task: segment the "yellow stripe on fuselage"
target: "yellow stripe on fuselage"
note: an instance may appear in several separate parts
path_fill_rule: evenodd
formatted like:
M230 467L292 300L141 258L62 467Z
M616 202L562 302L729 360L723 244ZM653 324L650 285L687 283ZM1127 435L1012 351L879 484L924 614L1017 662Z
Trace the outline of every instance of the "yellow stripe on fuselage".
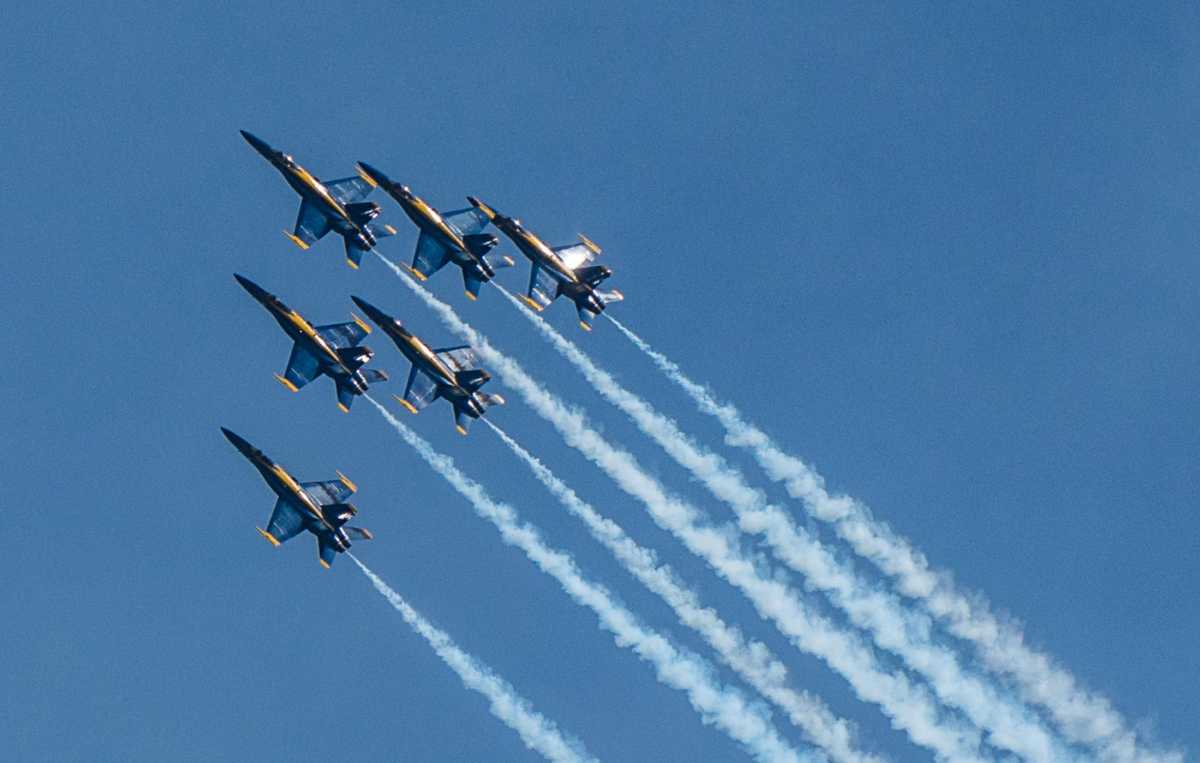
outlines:
M433 224L456 246L463 252L468 251L464 241L444 221L439 213L423 200L411 194L410 205L427 220Z
M289 168L297 178L325 201L347 222L352 222L348 212L339 201L334 198L325 186L305 169L298 165L291 165Z
M544 260L543 265L555 271L560 275L572 282L576 282L578 280L573 271L568 268L547 244L530 231L522 230L521 233L526 243L537 251L537 255Z
M349 374L349 369L344 366L340 356L328 345L311 324L293 309L284 315L307 337L314 342L329 359Z

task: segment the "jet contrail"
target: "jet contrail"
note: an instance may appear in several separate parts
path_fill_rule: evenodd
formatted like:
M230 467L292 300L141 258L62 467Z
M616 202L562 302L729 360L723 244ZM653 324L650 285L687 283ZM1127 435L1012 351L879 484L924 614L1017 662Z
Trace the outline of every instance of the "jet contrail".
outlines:
M917 600L927 612L945 624L950 633L972 644L984 664L993 671L1013 679L1023 700L1044 707L1069 741L1091 747L1105 762L1130 763L1137 761L1182 763L1182 752L1146 750L1108 699L1079 685L1073 676L1049 657L1027 646L1019 625L994 615L985 599L980 594L959 592L949 574L932 570L923 554L885 523L874 518L868 508L847 496L831 496L825 489L823 478L803 461L782 451L765 433L743 419L735 405L718 402L710 391L686 376L677 365L620 322L605 316L667 376L689 395L701 411L716 418L727 431L726 443L749 450L772 481L782 482L791 496L802 501L809 515L833 525L839 537L893 580L901 593Z
M768 503L761 492L750 487L739 471L681 431L675 422L658 413L649 403L620 384L538 314L522 306L508 291L498 287L508 300L558 352L581 372L594 390L628 416L642 432L663 448L677 463L702 482L713 495L731 506L743 531L762 535L778 559L804 576L808 584L822 591L852 623L868 632L877 646L899 656L905 665L925 678L944 705L960 709L973 724L987 732L986 742L1037 763L1060 763L1072 757L1065 744L1045 727L1038 715L992 684L963 669L953 649L937 643L930 632L928 617L912 612L895 595L862 578L780 508Z
M820 699L788 687L787 668L762 642L749 642L739 629L726 623L716 611L701 604L697 593L683 584L668 565L659 563L654 552L639 545L615 522L602 516L540 461L499 427L485 418L485 422L523 462L568 511L585 523L594 539L610 550L630 573L672 607L680 621L698 632L728 666L761 694L777 704L794 724L805 732L810 741L823 749L832 760L841 763L884 763L882 758L855 749L852 730L847 722L834 716Z
M512 686L495 674L493 670L459 648L449 635L434 626L419 613L403 598L353 554L347 554L357 565L371 582L379 593L383 595L417 633L426 640L440 658L458 675L464 686L483 695L489 700L491 713L519 735L527 747L539 753L548 760L564 763L581 763L596 760L587 751L579 740L564 735L554 723L533 709L529 702L519 695Z
M658 481L643 471L630 453L611 444L590 427L581 413L567 406L527 374L517 362L492 347L485 337L460 319L453 309L410 279L399 267L380 254L380 258L451 330L474 347L476 353L500 374L505 384L519 392L532 409L555 427L565 441L602 469L624 491L643 502L658 525L671 532L721 576L744 592L762 617L771 620L796 647L821 659L848 681L860 699L877 704L897 728L903 729L914 743L932 750L940 759L959 761L982 761L978 731L953 719L943 718L936 703L924 688L913 683L901 672L887 672L866 643L808 608L797 593L778 577L760 572L756 560L741 551L729 531L701 523L702 514L689 504L668 494Z
M496 526L505 542L522 550L539 569L555 578L574 601L593 610L604 628L610 631L619 645L631 647L640 657L654 666L660 682L685 693L705 723L713 724L744 747L752 756L761 761L796 762L817 760L810 756L802 756L779 735L760 703L751 703L738 689L720 686L710 665L696 656L683 652L664 636L642 624L631 612L616 602L605 588L583 577L570 556L545 545L537 528L518 520L515 510L490 498L482 486L464 475L451 458L434 450L430 444L402 423L369 395L364 395L387 421L427 464L468 500L478 515Z

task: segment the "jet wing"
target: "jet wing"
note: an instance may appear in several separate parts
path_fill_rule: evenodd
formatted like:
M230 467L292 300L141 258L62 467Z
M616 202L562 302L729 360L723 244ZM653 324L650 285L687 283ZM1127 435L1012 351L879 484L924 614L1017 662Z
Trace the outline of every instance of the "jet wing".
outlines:
M415 251L412 268L423 278L427 278L442 268L449 261L449 251L435 237L422 231L418 239Z
M332 324L316 327L316 332L334 348L345 348L357 346L370 331L369 327L358 319L354 321L345 323Z
M414 365L410 372L405 390L402 398L398 398L402 404L415 414L435 400L438 394L436 382L429 376L421 371Z
M597 256L597 252L583 243L576 244L559 247L552 249L567 268L573 271L579 267L592 261Z
M534 263L532 267L529 288L527 294L527 303L539 312L551 304L558 295L558 283L548 270Z
M300 485L305 491L318 505L323 506L341 503L356 491L353 484L339 474L340 479L323 481L304 482Z
M327 234L330 229L330 223L323 213L314 205L305 200L300 205L294 232L288 236L302 249L306 249Z
M300 513L290 502L280 498L276 503L268 525L267 530L277 543L284 543L304 529L304 518Z
M442 220L458 231L462 235L471 235L481 233L491 221L484 212L474 207L453 211L442 215Z
M474 350L468 345L459 346L439 349L433 351L445 364L455 371L464 371L478 368L478 362Z
M296 391L314 379L320 372L320 365L318 359L298 344L294 344L290 355L284 377L277 377L280 381L293 390Z
M359 176L354 176L326 182L325 186L332 196L343 205L361 201L369 195L375 186Z

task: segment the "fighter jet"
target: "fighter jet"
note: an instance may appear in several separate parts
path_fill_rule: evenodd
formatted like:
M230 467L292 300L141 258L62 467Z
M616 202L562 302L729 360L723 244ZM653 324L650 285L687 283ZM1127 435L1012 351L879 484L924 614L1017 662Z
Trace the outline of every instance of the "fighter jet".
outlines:
M424 281L450 262L461 267L467 296L472 300L477 299L481 285L494 277L498 268L514 266L512 257L488 253L499 241L493 234L482 233L490 219L481 211L473 207L442 214L412 192L407 186L394 182L379 170L364 162L357 164L359 175L373 185L377 185L399 203L405 213L420 230L412 265L408 269L418 279Z
M559 296L566 296L576 303L581 328L590 331L592 320L603 311L608 303L623 300L623 294L617 290L601 291L595 287L613 274L607 266L587 266L602 250L584 235L579 234L580 243L552 248L523 226L520 221L500 214L477 198L468 197L469 202L488 217L490 221L510 239L532 263L532 270L527 294L520 296L534 311L541 312Z
M283 175L287 182L301 197L301 204L293 234L284 230L284 235L304 251L332 230L344 238L347 262L352 268L358 268L364 254L375 247L377 239L396 234L396 228L375 221L381 210L377 203L363 201L376 185L370 180L357 176L330 181L323 183L296 162L292 156L277 150L250 133L243 130L240 135Z
M295 341L284 375L275 374L275 379L294 393L321 374L329 376L336 384L339 409L348 413L354 397L365 393L369 384L388 380L385 372L361 367L374 356L372 349L358 344L372 329L356 316L352 322L314 327L294 310L290 309L275 296L243 276L235 274L237 282L269 311L283 329Z
M267 541L277 547L305 529L317 537L319 563L326 569L330 568L336 553L347 551L351 545L350 539L371 540L374 535L364 528L345 526L346 521L357 513L357 508L344 501L358 489L346 476L339 471L337 480L298 483L286 470L231 430L221 427L223 434L255 467L278 497L267 529L255 528Z
M438 398L444 398L453 405L456 430L465 436L472 420L481 417L489 406L506 403L500 395L480 392L479 388L492 378L486 371L478 368L474 352L468 345L432 350L420 339L405 329L399 321L358 297L351 296L356 305L391 338L404 355L413 363L403 396L393 396L403 407L415 414Z

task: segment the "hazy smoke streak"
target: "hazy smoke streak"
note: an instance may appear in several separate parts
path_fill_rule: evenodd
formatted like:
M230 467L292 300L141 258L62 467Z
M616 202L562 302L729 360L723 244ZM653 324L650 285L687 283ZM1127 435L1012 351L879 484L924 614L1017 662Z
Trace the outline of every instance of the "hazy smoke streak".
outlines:
M1183 761L1182 753L1141 750L1135 735L1107 699L1080 686L1071 674L1046 656L1026 646L1019 624L996 617L982 595L960 593L948 573L932 571L925 557L885 523L874 518L868 508L847 496L832 496L825 490L823 478L800 459L782 452L766 434L744 420L735 405L719 403L707 388L689 379L676 364L614 318L605 316L665 374L690 396L702 412L717 418L726 430L728 444L748 449L771 479L783 483L790 495L802 501L810 515L833 525L839 537L895 581L900 592L919 601L926 611L944 623L950 633L972 644L987 668L1014 679L1023 700L1044 707L1069 741L1089 746L1105 761Z
M643 472L631 454L613 446L587 425L583 415L565 405L528 375L516 361L494 349L480 333L458 318L454 310L414 282L390 260L380 255L397 276L454 332L471 344L490 369L498 372L507 386L517 390L534 410L557 429L565 441L595 463L626 492L642 501L656 522L679 538L690 551L704 559L719 575L743 591L762 617L769 619L801 650L819 657L848 681L859 698L879 705L895 726L905 731L911 740L947 760L981 760L979 749L981 741L976 730L951 719L941 717L938 706L922 687L914 684L901 672L886 672L866 643L808 608L797 593L777 577L760 573L754 560L742 552L729 532L700 523L702 516L694 507L668 494L656 479Z
M503 291L508 300L560 354L575 366L599 394L627 415L643 433L660 445L677 463L702 482L711 493L733 509L742 530L764 536L778 559L806 577L807 583L823 592L855 625L870 633L876 645L899 656L906 666L926 678L943 704L962 710L970 721L987 733L986 741L996 747L1011 751L1035 763L1061 763L1072 758L1064 743L1047 730L1035 713L1000 692L995 685L963 670L954 651L933 641L927 616L912 613L899 598L858 576L850 566L835 559L826 547L777 506L768 504L761 492L750 488L739 471L729 466L721 457L684 434L674 422L658 413L650 404L617 382L612 375L596 366L586 354L543 319Z
M428 642L435 652L459 677L466 687L483 695L489 700L491 713L519 735L527 746L549 760L567 763L595 760L577 739L565 737L555 724L533 709L529 702L520 696L511 685L496 675L494 671L460 649L448 635L434 626L422 616L398 594L353 554L348 554L381 594L385 597L411 627Z
M713 676L713 671L703 660L680 650L662 635L640 623L632 613L616 602L606 589L584 578L569 555L551 548L542 541L539 531L529 524L519 522L515 510L490 498L482 486L464 475L449 457L436 451L422 438L402 423L370 396L365 396L424 461L467 499L478 515L492 523L500 532L504 542L521 549L538 568L555 578L574 602L595 611L603 627L613 634L618 645L630 647L643 659L655 667L657 678L664 684L684 692L705 723L714 725L743 746L757 759L763 761L790 761L813 760L807 756L803 758L777 732L759 703L752 703L737 689L720 685Z
M788 687L787 669L762 642L749 642L739 629L726 623L714 609L703 607L696 592L683 584L668 565L658 563L654 552L639 545L615 522L602 516L541 462L495 424L484 418L485 422L527 466L568 511L585 523L593 537L612 552L631 574L670 605L681 622L697 631L726 664L759 692L784 710L791 721L834 760L844 763L881 763L881 758L854 749L852 731L845 721L834 716L820 699Z

